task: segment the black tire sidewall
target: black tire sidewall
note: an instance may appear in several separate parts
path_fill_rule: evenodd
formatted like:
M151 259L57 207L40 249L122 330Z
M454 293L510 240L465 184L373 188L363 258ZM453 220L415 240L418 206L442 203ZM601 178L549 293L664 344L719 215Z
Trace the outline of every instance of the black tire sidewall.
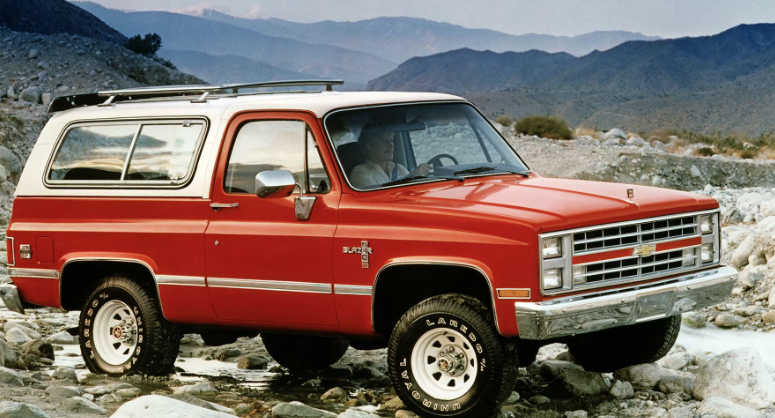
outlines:
M143 358L146 351L145 346L149 343L146 326L145 315L136 299L127 290L116 287L107 287L93 293L81 313L79 323L79 330L83 357L93 371L115 376L131 373L138 364L142 364ZM94 328L96 315L105 304L114 300L118 300L129 306L135 316L137 323L137 346L129 359L120 365L113 365L108 363L101 357L94 344Z
M472 326L470 322L456 315L440 312L424 315L414 321L400 337L395 354L395 374L401 382L395 384L397 390L404 393L403 399L411 399L418 410L440 415L452 416L465 413L475 406L487 389L488 383L492 378L491 364L491 354L494 347L489 347L479 330ZM477 375L472 387L466 394L459 398L451 400L439 400L429 395L420 387L412 371L411 362L412 352L418 340L427 332L436 329L447 329L456 331L466 336L467 341L477 353L476 363Z

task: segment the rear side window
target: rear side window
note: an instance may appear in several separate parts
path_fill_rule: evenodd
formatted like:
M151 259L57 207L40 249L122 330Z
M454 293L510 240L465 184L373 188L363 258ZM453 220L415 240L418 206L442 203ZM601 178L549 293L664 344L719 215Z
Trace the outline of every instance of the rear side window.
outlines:
M87 184L91 185L164 186L178 186L186 182L192 175L206 130L206 123L202 120L178 120L172 121L143 121L97 124L79 124L71 127L62 138L47 175L47 184L54 185Z

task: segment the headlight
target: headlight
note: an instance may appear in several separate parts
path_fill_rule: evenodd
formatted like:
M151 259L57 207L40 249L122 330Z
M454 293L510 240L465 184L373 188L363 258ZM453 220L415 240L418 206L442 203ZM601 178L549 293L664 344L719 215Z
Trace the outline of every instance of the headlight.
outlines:
M700 230L702 234L708 234L713 232L713 228L712 215L704 215L700 216Z
M562 268L555 268L551 269L544 270L542 280L543 278L543 289L553 289L558 288L562 286Z
M701 247L701 259L702 263L707 263L713 261L714 257L714 246L711 242L707 244L703 244Z
M695 264L695 249L693 248L687 248L683 250L682 257L682 266L691 266Z
M561 244L561 237L543 238L543 248L542 253L544 259L549 259L559 257L562 255Z
M574 266L573 269L573 284L576 285L581 285L586 283L586 277L583 275L586 274L586 266Z

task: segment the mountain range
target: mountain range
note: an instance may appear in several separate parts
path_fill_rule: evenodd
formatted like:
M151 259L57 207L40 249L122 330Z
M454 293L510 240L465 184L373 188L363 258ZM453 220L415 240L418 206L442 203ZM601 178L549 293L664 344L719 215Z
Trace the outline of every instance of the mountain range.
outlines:
M13 31L38 33L46 35L64 33L102 40L122 45L127 41L126 37L91 14L65 0L0 0L0 26L4 26Z
M775 24L739 25L714 36L648 41L626 42L607 51L596 51L580 58L563 53L552 54L538 51L498 53L463 49L430 56L410 59L391 72L370 82L367 90L438 91L464 95L474 100L491 116L503 113L518 117L534 114L555 114L566 118L571 124L593 127L621 126L636 130L679 128L709 133L737 131L755 135L772 130L775 125L775 108L760 106L775 99L775 31Z
M463 47L496 51L542 49L553 51L567 51L572 54L584 54L597 49L607 49L626 41L636 39L654 39L638 33L624 32L598 32L572 37L530 34L517 36L489 30L473 29L421 19L398 17L382 18L353 22L334 22L298 23L277 19L243 19L208 10L192 15L164 12L125 12L106 8L93 2L73 2L98 17L127 36L156 32L162 37L163 45L160 55L169 57L175 64L193 70L195 75L208 80L213 74L211 61L223 62L223 56L242 57L250 61L241 60L218 73L220 79L234 80L246 75L255 74L265 81L285 72L295 73L297 78L312 76L344 79L349 88L362 88L369 81L393 70L402 62L415 56L429 55ZM177 51L199 52L199 57L211 62L197 63L190 60L191 54ZM268 68L267 72L243 71L250 66Z

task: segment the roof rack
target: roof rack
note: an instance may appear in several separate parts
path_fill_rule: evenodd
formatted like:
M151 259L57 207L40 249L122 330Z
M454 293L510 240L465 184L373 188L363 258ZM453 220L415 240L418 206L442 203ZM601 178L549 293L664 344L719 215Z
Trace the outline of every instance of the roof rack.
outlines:
M275 81L263 82L216 85L187 85L143 87L130 89L114 90L67 96L60 96L53 99L48 109L49 113L57 112L84 106L110 106L115 103L136 100L159 98L182 97L196 95L200 96L191 100L192 103L205 103L210 93L223 92L230 95L240 95L239 90L246 89L307 86L326 86L325 91L333 91L333 85L343 85L343 80L288 80L286 81Z

